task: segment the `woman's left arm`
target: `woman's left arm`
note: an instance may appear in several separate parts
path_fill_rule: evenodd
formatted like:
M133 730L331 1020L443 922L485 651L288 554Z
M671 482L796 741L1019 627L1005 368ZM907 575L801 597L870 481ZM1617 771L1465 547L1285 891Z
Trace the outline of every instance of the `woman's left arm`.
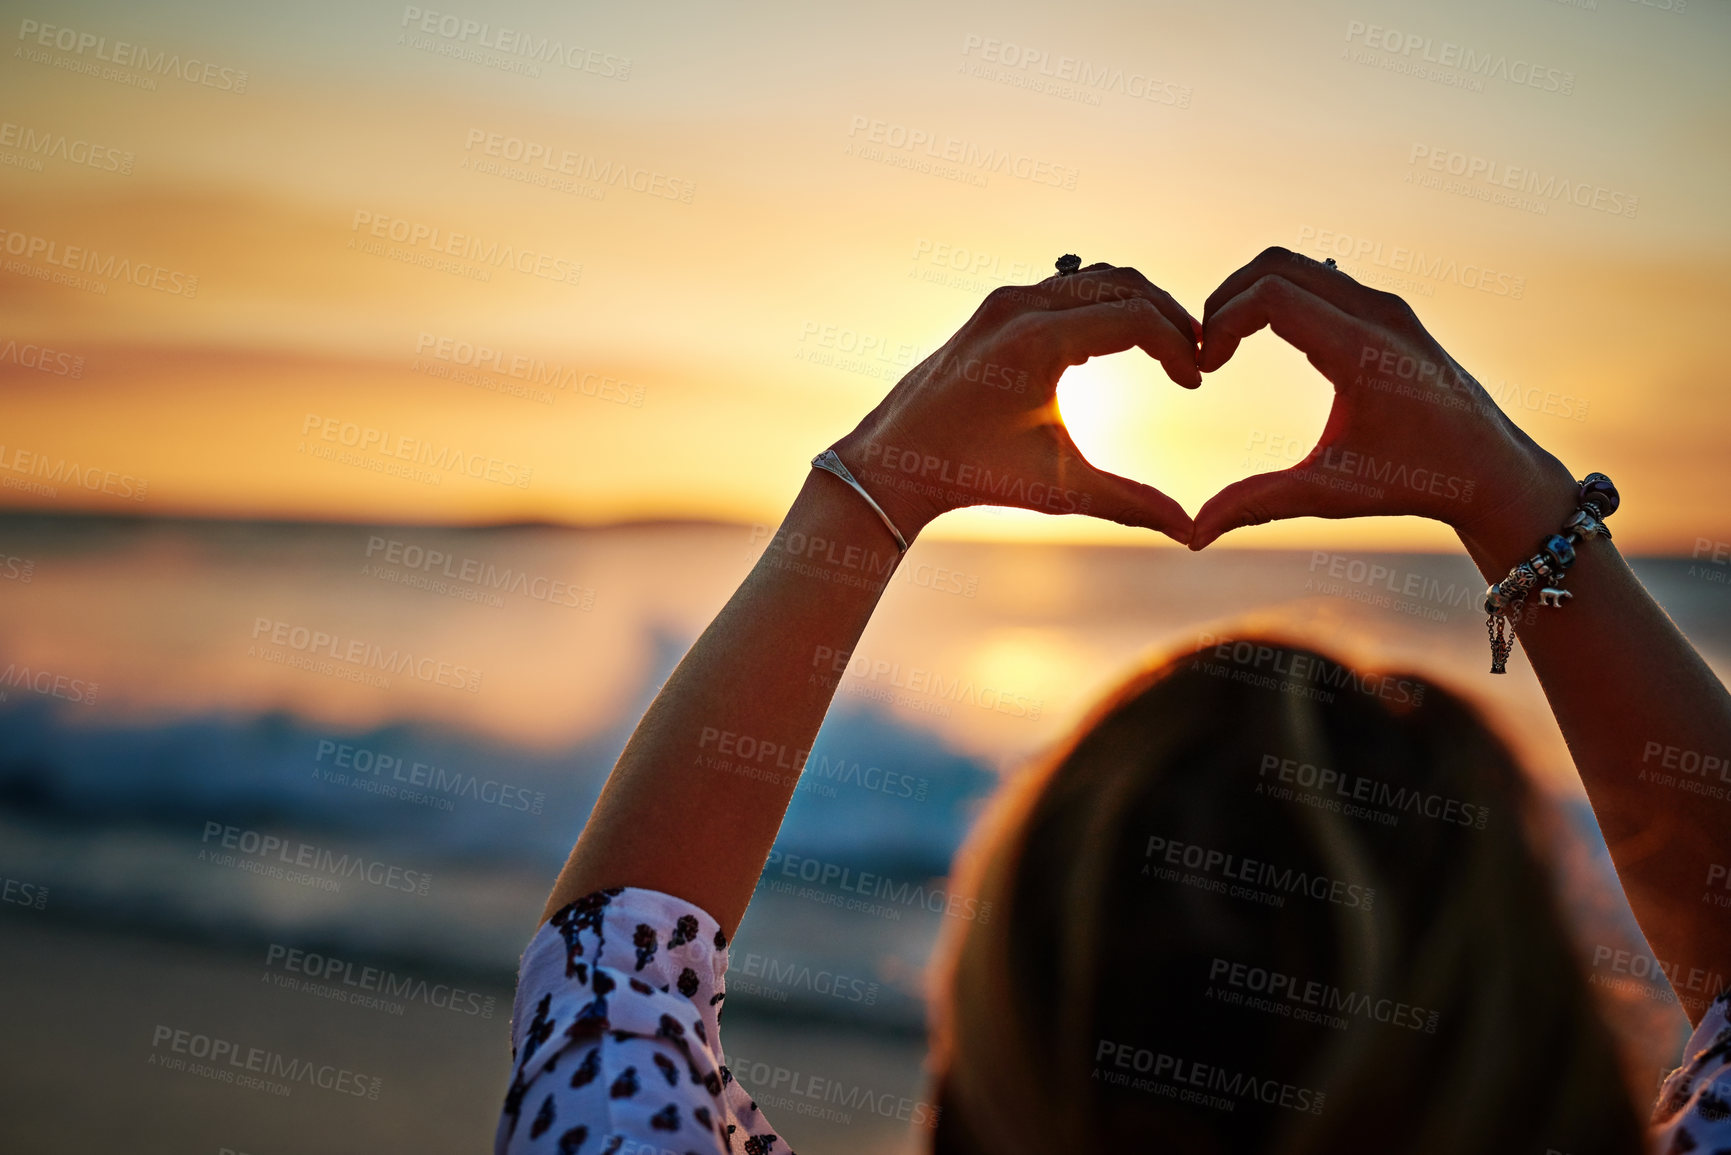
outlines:
M753 571L680 663L630 737L548 899L543 920L571 901L602 887L637 886L674 894L711 912L731 938L754 892L804 762L851 654L900 558L890 531L866 502L834 474L813 470ZM1172 299L1132 269L1097 266L1037 285L995 290L954 338L906 376L835 450L908 541L945 510L980 504L1017 505L1046 512L1087 514L1188 539L1191 521L1177 504L1154 488L1093 468L1071 441L1058 414L1054 391L1063 370L1094 357L1141 346L1181 385L1196 388L1198 324Z

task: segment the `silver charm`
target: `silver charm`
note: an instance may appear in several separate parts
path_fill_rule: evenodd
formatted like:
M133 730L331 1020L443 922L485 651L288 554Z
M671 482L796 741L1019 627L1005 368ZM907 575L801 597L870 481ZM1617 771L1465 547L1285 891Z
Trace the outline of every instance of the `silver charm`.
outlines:
M1578 510L1564 527L1564 532L1573 534L1584 539L1598 537L1611 538L1609 529L1602 520L1585 510Z
M1523 562L1512 570L1500 585L1511 604L1523 601L1533 588L1541 584L1538 576L1529 563Z
M1554 587L1546 587L1539 590L1541 606L1549 606L1560 607L1563 600L1571 599L1572 595L1570 591Z

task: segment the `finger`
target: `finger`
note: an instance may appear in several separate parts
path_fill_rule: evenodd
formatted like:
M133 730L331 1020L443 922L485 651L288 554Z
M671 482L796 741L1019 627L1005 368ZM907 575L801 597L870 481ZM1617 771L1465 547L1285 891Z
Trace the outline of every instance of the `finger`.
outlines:
M1188 388L1196 388L1201 382L1194 345L1161 311L1145 298L1137 297L1125 301L1100 304L1059 312L1026 314L1005 330L1006 336L1030 350L1033 359L1046 358L1052 381L1067 367L1081 364L1095 356L1104 356L1138 346L1161 363L1172 380Z
M1196 515L1188 546L1198 552L1230 530L1298 516L1324 516L1319 510L1319 486L1303 465L1286 470L1255 475L1230 484L1207 501Z
M1115 277L1137 295L1145 298L1155 305L1180 333L1190 336L1192 345L1199 344L1202 334L1202 325L1170 294L1153 283L1136 269L1127 266L1114 270Z
M1041 286L1051 286L1060 289L1067 284L1074 282L1076 278L1096 275L1117 268L1110 263L1101 261L1094 263L1070 273L1056 272L1048 275L1037 284Z
M1086 514L1125 525L1155 530L1182 544L1188 544L1192 533L1192 519L1176 501L1152 486L1090 466L1085 491L1090 501Z
M1138 270L1132 267L1103 266L1089 282L1074 286L1079 303L1095 303L1141 297L1153 303L1181 333L1190 333L1196 341L1200 339L1201 327L1194 317L1167 292L1152 282ZM1076 278L1064 278L1068 283Z
M1365 323L1295 282L1277 274L1267 274L1248 286L1241 293L1208 312L1198 362L1200 370L1213 373L1231 357L1241 340L1264 327L1272 327L1278 336L1305 353L1318 369L1348 361L1364 343Z
M1191 333L1193 341L1201 339L1201 325L1175 298L1152 282L1137 269L1100 263L1068 276L1054 276L1029 289L1029 293L1050 301L1050 308L1070 308L1091 304L1141 297L1150 301L1183 333Z
M1272 246L1223 281L1204 303L1204 322L1218 309L1265 276L1280 276L1309 291L1342 311L1367 320L1386 319L1392 309L1405 309L1405 303L1397 296L1364 286L1347 274L1310 258L1278 246Z

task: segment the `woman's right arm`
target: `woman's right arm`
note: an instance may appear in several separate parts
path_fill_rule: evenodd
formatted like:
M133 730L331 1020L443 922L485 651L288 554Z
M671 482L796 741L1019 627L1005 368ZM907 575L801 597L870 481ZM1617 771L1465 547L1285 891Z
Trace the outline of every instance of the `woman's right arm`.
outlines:
M1316 450L1291 469L1244 479L1222 490L1197 513L1191 547L1202 548L1232 528L1295 516L1421 515L1450 524L1488 582L1498 581L1561 527L1575 508L1577 485L1569 470L1520 430L1427 332L1401 298L1362 286L1343 273L1282 249L1269 249L1222 284L1206 303L1201 366L1210 372L1226 362L1241 339L1266 326L1299 349L1335 385L1335 402ZM1718 801L1657 781L1685 765L1723 765L1731 755L1731 694L1638 581L1610 539L1581 541L1566 584L1573 596L1562 608L1532 608L1517 630L1571 752L1634 912L1658 960L1681 981L1731 972L1731 801Z

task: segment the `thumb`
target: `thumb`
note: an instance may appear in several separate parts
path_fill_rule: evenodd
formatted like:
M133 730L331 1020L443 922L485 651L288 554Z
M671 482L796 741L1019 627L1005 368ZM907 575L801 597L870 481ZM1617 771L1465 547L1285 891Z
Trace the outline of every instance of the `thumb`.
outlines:
M1300 516L1323 516L1318 498L1316 480L1302 464L1286 470L1254 475L1228 485L1207 501L1196 516L1188 548L1199 551L1232 529Z
M1087 514L1121 524L1155 530L1182 544L1189 543L1192 531L1192 519L1177 502L1152 486L1089 466Z

